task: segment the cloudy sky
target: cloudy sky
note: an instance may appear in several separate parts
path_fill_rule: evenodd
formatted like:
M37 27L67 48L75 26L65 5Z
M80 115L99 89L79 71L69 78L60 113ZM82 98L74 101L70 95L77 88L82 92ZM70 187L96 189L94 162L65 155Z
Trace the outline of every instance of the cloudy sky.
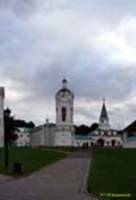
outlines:
M48 116L51 121L55 121L55 106L54 95L61 86L61 78L66 77L69 82L69 86L75 95L75 111L74 120L77 125L82 123L90 125L93 122L98 120L101 108L102 98L105 97L111 123L113 127L122 128L136 118L136 0L46 0L0 0L0 85L5 87L6 92L5 107L8 106L12 109L14 116L28 120L32 120L37 124L43 123Z

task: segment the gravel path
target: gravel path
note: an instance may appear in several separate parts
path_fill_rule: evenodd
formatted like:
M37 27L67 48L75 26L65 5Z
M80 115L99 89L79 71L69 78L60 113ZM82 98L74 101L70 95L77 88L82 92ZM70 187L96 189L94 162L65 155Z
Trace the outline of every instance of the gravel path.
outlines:
M0 179L0 200L87 200L91 199L89 195L87 195L86 190L86 184L90 161L90 152L83 152L79 153L73 153L69 156L63 160L62 160L43 169L30 175L31 176L15 179L10 178L1 176Z

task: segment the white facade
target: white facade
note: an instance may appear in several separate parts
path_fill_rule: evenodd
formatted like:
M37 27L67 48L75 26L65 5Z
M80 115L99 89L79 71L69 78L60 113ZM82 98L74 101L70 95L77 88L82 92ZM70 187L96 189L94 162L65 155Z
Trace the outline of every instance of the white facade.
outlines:
M18 128L17 132L16 130L17 138L15 142L16 146L21 147L26 146L30 146L30 131L29 133L30 129L28 128Z
M30 142L32 146L55 146L54 140L55 136L55 132L56 128L55 124L50 123L47 121L46 120L46 124L39 126L35 128L34 129L32 132L30 136Z
M106 111L105 99L103 102L102 108L99 120L99 126L97 130L92 132L85 136L77 135L76 136L74 132L73 115L74 94L68 89L67 84L67 80L64 79L62 82L62 86L60 90L57 92L55 97L56 103L56 124L49 123L47 119L46 124L45 124L34 129L31 135L31 145L34 146L73 146L78 147L87 146L89 147L94 145L103 147L114 146L112 147L122 146L123 142L122 138L118 133L118 131L110 128L109 120L107 110Z
M72 146L72 136L71 132L67 131L57 131L55 134L55 146Z
M74 96L72 92L68 89L67 84L67 80L64 79L62 82L62 86L60 90L56 93L55 99L56 103L56 124L49 123L49 121L47 120L45 125L40 125L42 126L37 127L32 131L31 138L31 145L34 146L73 146L74 140L74 134L73 115L73 106Z
M62 82L62 88L57 92L56 97L56 124L55 141L55 145L58 146L72 146L73 144L73 136L74 132L73 119L73 106L74 96L72 92L67 88L67 80L64 79Z
M136 148L136 141L135 140L133 141L127 141L123 143L123 147L126 148Z
M0 147L3 147L4 145L4 87L0 87Z
M118 147L123 146L123 140L121 136L122 135L119 135L118 131L110 128L108 113L106 107L105 103L105 99L103 99L103 102L101 111L99 119L99 127L94 131L90 133L90 136L92 136L92 144L96 145L94 146L109 147Z
M76 135L75 139L74 140L74 146L77 147L84 147L82 146L87 145L89 147L97 146L106 147L118 147L123 146L123 141L121 137L122 136L119 136L116 132L116 135L113 134L113 132L110 132L110 135L105 135L104 132L100 132L97 134L95 134L95 131L85 136L80 135Z
M136 148L136 135L133 135L128 137L128 135L125 131L123 134L123 147L126 148Z
M76 135L74 138L74 145L72 146L77 147L82 147L86 144L89 146L87 147L91 147L92 142L91 138L87 135L87 136L80 135Z
M98 135L100 136L94 136L93 135L92 140L94 144L94 145L98 146L107 147L119 147L123 145L123 142L121 137L117 135L118 136L115 136L111 135L110 137L106 136L102 136Z

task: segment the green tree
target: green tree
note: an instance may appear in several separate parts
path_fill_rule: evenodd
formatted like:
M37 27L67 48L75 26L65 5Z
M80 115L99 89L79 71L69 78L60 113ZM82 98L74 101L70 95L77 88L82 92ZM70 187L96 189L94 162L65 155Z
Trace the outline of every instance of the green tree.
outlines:
M78 135L87 135L89 133L90 129L88 126L84 125L79 125L81 126L75 126L75 133Z
M15 133L16 129L14 123L14 119L12 115L11 117L11 111L8 107L5 111L4 109L4 151L5 149L4 153L5 152L4 156L5 154L4 159L5 157L4 161L5 173L9 172L8 171L9 161L9 145L10 145L17 139L17 135Z
M99 124L95 122L91 125L90 130L91 131L92 131L96 130L99 126Z
M11 114L11 110L8 108L4 110L4 122L5 138L5 143L9 144L7 145L12 145L15 141L17 138L17 134L15 133L17 129L16 125L15 127L15 122L14 118Z

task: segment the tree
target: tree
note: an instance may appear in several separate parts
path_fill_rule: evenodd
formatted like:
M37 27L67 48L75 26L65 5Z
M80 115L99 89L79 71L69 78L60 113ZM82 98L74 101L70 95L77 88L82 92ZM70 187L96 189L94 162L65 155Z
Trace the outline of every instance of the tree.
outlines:
M90 127L86 125L83 125L83 124L79 126L75 126L75 134L80 135L86 135L90 132L96 130L99 126L99 124L95 122L90 126Z
M15 133L17 129L14 122L15 121L13 116L11 116L11 110L8 108L4 110L4 121L5 137L5 143L9 144L7 145L12 145L17 138L17 134Z
M35 125L32 121L28 122L24 121L26 120L18 119L14 119L14 123L15 127L18 127L16 128L20 127L33 128L35 127Z
M27 123L26 121L18 119L17 120L15 119L14 118L11 114L11 110L8 108L4 110L4 132L5 130L4 135L4 141L5 157L4 161L5 169L5 173L7 173L9 164L9 145L10 147L14 143L17 138L17 136L16 132L18 129L18 127L24 127L33 128L35 126L33 122L31 122L31 121Z
M84 125L79 125L81 126L76 126L75 128L75 132L78 136L78 134L81 135L86 135L90 132L90 128L88 126Z
M17 136L16 131L17 131L19 127L34 128L35 126L35 125L32 121L28 122L27 122L24 120L18 119L14 119L14 118L11 114L11 110L8 108L4 110L4 122L5 128L4 126L5 130L5 142L9 143L7 144L10 145L14 144L15 140L16 142Z
M96 130L99 126L99 124L95 122L91 125L90 130L91 131L92 131Z
M16 129L14 123L14 119L12 115L11 117L11 111L8 107L5 111L4 109L4 146L5 154L4 159L5 173L7 173L9 164L9 145L10 145L17 139L17 135L15 133Z
M35 126L35 124L31 121L27 123L27 127L30 128L34 128Z

